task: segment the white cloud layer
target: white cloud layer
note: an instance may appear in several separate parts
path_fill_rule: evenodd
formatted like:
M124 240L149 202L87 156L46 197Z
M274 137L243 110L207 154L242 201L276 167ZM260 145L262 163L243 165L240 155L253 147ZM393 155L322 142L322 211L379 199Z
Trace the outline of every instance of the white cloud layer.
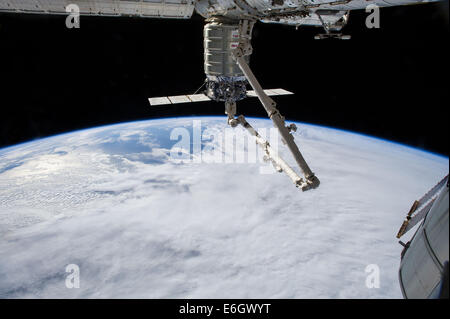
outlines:
M174 163L169 160L170 148L176 142L169 139L173 127L192 127L192 118L182 118L121 124L66 134L0 150L0 298L314 298L401 298L397 276L401 247L397 242L395 235L410 205L448 172L448 159L399 145L351 133L302 124L295 136L305 157L322 182L320 188L303 193L294 187L284 174L259 174L260 164L207 163ZM80 268L80 289L66 289L65 266L76 263ZM377 264L380 268L380 289L368 289L365 285L367 264ZM226 127L224 118L201 118L204 129L220 131ZM271 127L270 121L250 119L255 127ZM295 162L279 142L281 154L290 164ZM215 141L206 141L203 146L210 146Z

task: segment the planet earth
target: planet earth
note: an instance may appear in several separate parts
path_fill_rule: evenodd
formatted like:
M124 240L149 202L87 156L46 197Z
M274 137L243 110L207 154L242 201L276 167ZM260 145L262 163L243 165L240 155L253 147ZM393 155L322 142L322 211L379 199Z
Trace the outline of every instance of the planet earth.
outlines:
M0 150L0 298L402 298L397 276L401 250L395 235L411 205L448 173L449 161L447 157L372 137L298 122L295 139L309 165L322 182L319 188L303 192L295 187L289 178L261 160L262 154L256 150L256 160L252 159L254 141L240 142L240 138L225 134L227 126L224 117L190 117L150 120L98 127L32 141ZM281 141L278 146L279 154L296 170L295 161ZM248 119L255 128L264 131L273 126L270 120ZM244 129L237 127L234 132L244 133Z

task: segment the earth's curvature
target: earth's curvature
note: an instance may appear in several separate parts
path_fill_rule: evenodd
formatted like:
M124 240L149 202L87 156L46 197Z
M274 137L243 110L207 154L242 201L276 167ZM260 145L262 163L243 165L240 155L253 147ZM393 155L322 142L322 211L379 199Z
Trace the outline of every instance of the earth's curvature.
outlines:
M0 150L0 298L290 298L401 298L397 274L402 246L398 245L395 235L412 202L448 173L448 158L362 135L299 123L295 138L308 162L321 181L319 189L301 193L283 173L261 174L261 163L213 163L201 160L174 161L169 152L178 141L169 139L171 134L183 127L192 133L193 120L201 120L202 131L221 132L226 128L225 117L200 117L163 119L128 123L85 130L35 141ZM79 267L79 288L67 288L66 266L73 264ZM367 265L379 266L379 288L367 288ZM269 120L248 119L255 128L272 127ZM280 142L280 153L296 169L293 158ZM215 140L206 136L201 143L203 149L208 151Z

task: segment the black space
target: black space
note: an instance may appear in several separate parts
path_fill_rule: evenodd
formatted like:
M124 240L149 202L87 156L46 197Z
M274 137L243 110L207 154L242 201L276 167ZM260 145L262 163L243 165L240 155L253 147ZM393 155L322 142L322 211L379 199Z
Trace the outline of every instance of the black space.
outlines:
M125 18L81 17L81 29L66 29L64 16L51 16L0 14L0 59L1 63L0 98L0 147L53 134L110 123L171 116L218 114L223 115L223 104L213 102L184 104L156 109L149 106L147 97L193 93L204 82L203 65L202 18L197 15L189 20L168 20ZM254 52L251 58L251 67L265 88L281 87L293 91L296 95L276 98L281 113L290 119L356 131L416 146L449 156L447 114L449 95L448 2L381 9L381 29L368 29L364 26L367 13L360 11L351 13L349 24L343 31L353 36L351 41L327 40L319 41L312 38L322 30L314 28L299 28L259 23L255 27L252 41ZM267 116L256 99L248 99L238 103L238 112L250 116Z

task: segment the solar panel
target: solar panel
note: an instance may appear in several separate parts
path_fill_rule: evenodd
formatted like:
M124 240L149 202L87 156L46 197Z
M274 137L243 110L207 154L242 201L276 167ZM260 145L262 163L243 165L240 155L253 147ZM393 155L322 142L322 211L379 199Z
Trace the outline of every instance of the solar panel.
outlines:
M256 91L250 90L248 91L246 92L248 93L246 93L248 97L256 97L257 96L255 92Z
M272 90L267 89L263 91L269 96L279 95L276 93Z
M150 105L154 106L155 105L162 105L171 104L170 100L166 97L157 97L153 98L148 98Z
M291 92L283 89L278 88L280 89L267 89L263 91L269 96L282 95L284 95L295 94ZM257 97L256 93L254 90L250 90L248 91L247 92L247 96L250 97Z
M181 95L177 96L169 96L168 98L172 104L185 103L191 102L191 100L187 97L189 96L184 95Z
M197 94L193 95L188 95L188 98L193 102L210 101L210 100L206 95L202 94Z
M273 89L269 90L276 94L279 95L290 95L295 93L288 91L284 89L279 88L277 89Z
M161 97L149 98L150 105L154 106L163 105L175 104L195 102L211 101L205 94L195 94L193 95L181 95L175 96ZM268 96L285 95L295 94L294 93L280 88L276 89L269 89L263 90ZM247 93L247 97L257 97L257 96L254 90L248 90Z

